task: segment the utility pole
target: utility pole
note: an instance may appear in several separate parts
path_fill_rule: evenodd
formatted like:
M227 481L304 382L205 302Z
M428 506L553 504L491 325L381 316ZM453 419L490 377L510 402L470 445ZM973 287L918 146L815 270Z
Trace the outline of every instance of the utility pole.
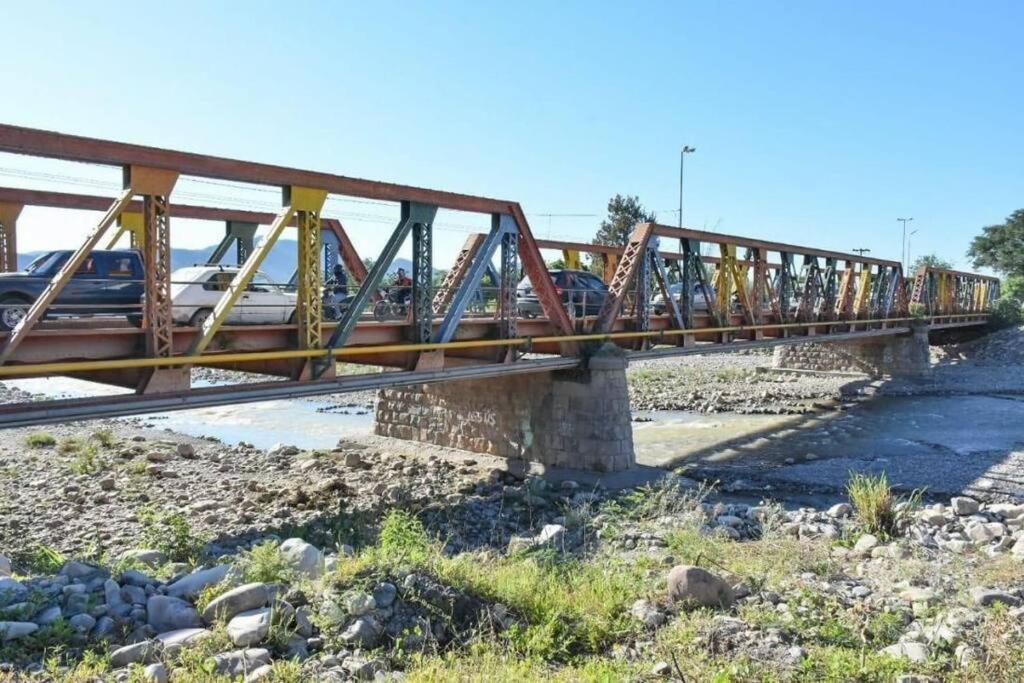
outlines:
M897 218L897 221L902 222L903 229L901 245L902 251L902 260L904 272L906 272L907 266L907 245L906 241L907 237L906 233L907 223L913 221L913 216L908 218Z
M860 256L862 256L866 253L870 252L872 250L869 248L855 248L850 251L852 251L856 253Z
M684 175L685 155L695 152L697 148L685 145L681 148L680 155L680 172L679 195L679 212L678 225L680 229L683 227L683 201L684 179Z
M907 237L907 264L906 268L909 268L910 263L912 259L911 246L911 242L912 236L918 232L916 228L915 230L911 231Z

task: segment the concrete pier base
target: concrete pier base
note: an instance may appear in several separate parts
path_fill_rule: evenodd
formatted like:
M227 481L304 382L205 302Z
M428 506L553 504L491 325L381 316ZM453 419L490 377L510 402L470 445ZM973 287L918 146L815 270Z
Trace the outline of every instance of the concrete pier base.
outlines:
M589 358L586 368L379 390L374 432L379 435L419 441L481 453L538 462L545 466L607 472L626 470L635 465L628 393L625 374L626 360L619 350L608 345Z
M876 337L855 341L823 343L813 343L775 347L772 365L779 368L825 371L837 371L860 372L876 377L887 376L909 377L922 376L928 373L930 363L927 325L914 325L909 333L897 335Z

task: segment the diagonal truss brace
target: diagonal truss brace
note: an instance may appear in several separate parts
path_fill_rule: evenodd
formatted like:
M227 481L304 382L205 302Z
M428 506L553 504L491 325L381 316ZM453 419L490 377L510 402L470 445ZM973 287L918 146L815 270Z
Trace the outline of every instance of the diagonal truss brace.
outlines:
M360 316L368 303L380 287L384 277L402 245L415 224L432 224L437 211L436 206L412 202L403 202L399 222L375 263L362 282L350 305L345 311L324 348L329 350L343 346L354 330ZM330 364L330 359L322 359L315 364L314 375L318 378Z
M86 239L68 259L35 301L19 324L9 335L0 352L0 365L6 363L64 288L67 283L99 242L110 227L130 203L135 193L133 189L129 187L116 199Z
M448 343L452 338L468 304L479 288L481 280L503 240L504 235L518 233L514 219L509 214L493 215L491 230L477 250L472 262L450 304L441 325L434 333L431 341L437 343Z
M619 262L616 272L609 286L609 290L601 309L594 324L593 332L598 333L609 332L619 314L627 292L636 275L646 264L648 244L654 232L654 223L647 222L638 224L634 229Z

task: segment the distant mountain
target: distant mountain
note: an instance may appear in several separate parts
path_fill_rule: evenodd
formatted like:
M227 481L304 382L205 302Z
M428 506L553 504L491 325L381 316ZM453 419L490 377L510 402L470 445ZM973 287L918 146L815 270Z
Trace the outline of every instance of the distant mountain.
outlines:
M292 240L280 240L267 256L260 268L272 281L284 283L288 281L297 268L296 242ZM204 263L217 245L212 245L206 248L192 249L172 248L172 269L190 266ZM21 270L46 251L25 252L18 255L18 265ZM411 274L412 264L408 259L396 258L388 272L393 273L402 267ZM226 265L234 265L235 253L232 249L222 262Z

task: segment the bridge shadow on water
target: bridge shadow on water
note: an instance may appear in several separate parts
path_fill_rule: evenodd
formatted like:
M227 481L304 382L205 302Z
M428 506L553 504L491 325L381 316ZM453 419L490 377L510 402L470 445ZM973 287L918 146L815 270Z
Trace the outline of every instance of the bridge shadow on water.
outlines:
M770 420L770 424L731 437L728 428L711 430L726 433L725 437L661 460L656 465L669 469L680 468L694 478L720 482L723 493L740 498L763 498L818 505L845 499L845 487L851 472L887 475L894 487L901 491L923 490L927 499L943 500L960 493L1024 499L1024 415L1024 401L1019 397L994 394L962 396L866 396L837 410L817 411ZM869 390L880 394L888 384L859 380L844 386L845 396Z

